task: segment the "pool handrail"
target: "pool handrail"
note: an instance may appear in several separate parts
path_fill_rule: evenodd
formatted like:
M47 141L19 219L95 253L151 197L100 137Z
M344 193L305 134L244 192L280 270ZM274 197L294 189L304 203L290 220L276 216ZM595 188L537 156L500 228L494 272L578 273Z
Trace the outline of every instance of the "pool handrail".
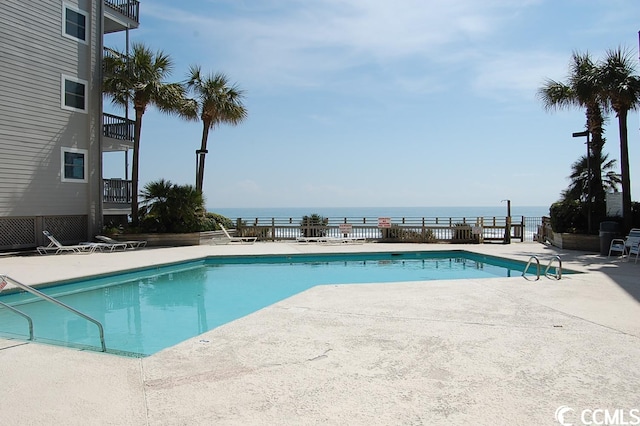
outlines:
M551 257L544 271L545 277L550 279L561 280L562 276L562 261L559 255ZM522 275L525 279L529 280L526 274L529 268L533 263L534 260L536 264L536 277L535 281L539 280L541 275L541 267L539 258L535 255L532 255L526 265L522 273ZM553 273L549 272L555 260L558 264Z
M28 321L29 329L29 340L34 340L33 323L33 321L30 316L29 316L23 312L17 309L12 306L0 301L0 306L2 306L6 308L20 316L24 318Z
M547 278L559 280L562 278L562 262L561 257L557 255L552 257L549 261L548 265L547 265L544 273ZM555 260L557 260L558 264L558 265L555 270L555 273L548 273L551 268L554 261Z
M101 323L95 319L75 309L52 297L47 295L28 285L18 281L5 274L0 274L0 278L4 281L9 281L18 287L30 293L47 301L55 304L95 324L98 328L100 336L101 346L101 351L106 353L106 348L104 336L104 329Z
M522 275L525 279L529 280L529 279L526 274L533 261L537 262L536 263L536 277L534 281L536 281L540 279L540 262L537 256L533 255L532 255L526 265L522 273Z

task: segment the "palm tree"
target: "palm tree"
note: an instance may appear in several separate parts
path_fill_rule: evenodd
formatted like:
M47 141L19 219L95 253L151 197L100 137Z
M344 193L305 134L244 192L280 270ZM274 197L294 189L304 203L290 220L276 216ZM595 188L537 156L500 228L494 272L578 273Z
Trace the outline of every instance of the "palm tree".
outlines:
M635 70L631 54L620 48L612 50L608 50L605 60L601 62L598 68L598 76L599 84L602 89L602 96L607 105L615 112L618 120L620 143L620 162L622 182L623 217L625 232L632 228L631 189L628 144L627 121L628 112L640 106L640 77L634 74Z
M600 159L594 158L588 160L586 156L582 156L575 162L571 166L572 172L569 178L571 182L568 188L562 194L563 199L575 200L583 202L588 201L589 187L589 172L587 164L593 161L600 163L600 168L603 174L601 179L604 190L608 192L617 191L618 186L621 182L620 175L615 172L616 159L608 160L608 154L604 154ZM592 176L592 185L595 177Z
M195 65L190 67L188 79L185 86L194 93L195 99L191 99L184 107L182 111L183 117L194 120L201 119L203 126L201 145L196 173L196 190L202 191L204 178L205 156L207 152L207 145L209 130L222 123L237 125L247 117L247 111L242 102L244 94L236 85L230 86L228 78L222 73L203 75L200 67Z
M597 77L597 67L588 53L582 54L574 51L571 58L568 81L564 83L547 79L543 87L538 90L538 95L547 110L574 107L584 108L586 115L586 128L592 137L588 147L591 157L597 159L602 157L602 150L604 145L603 128L604 121L600 98L600 89ZM605 193L601 177L602 173L600 161L594 161L590 163L592 169L591 174L594 178L592 182L592 193L596 210L604 212L605 204Z
M161 111L167 113L177 113L184 102L184 89L182 85L177 83L166 83L165 81L172 71L173 63L170 57L161 51L153 52L143 44L133 43L131 54L114 51L112 55L106 56L104 62L103 92L109 96L114 104L121 106L125 106L132 102L135 113L134 138L134 148L132 170L132 195L131 211L133 224L138 225L138 189L139 173L140 139L142 119L148 105L154 105Z

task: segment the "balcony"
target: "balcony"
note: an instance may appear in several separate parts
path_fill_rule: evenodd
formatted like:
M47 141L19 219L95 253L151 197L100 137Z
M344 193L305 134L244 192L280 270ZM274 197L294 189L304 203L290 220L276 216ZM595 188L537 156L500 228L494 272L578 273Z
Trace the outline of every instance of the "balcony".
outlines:
M126 118L107 113L103 113L103 143L102 152L125 151L133 149L134 121Z
M138 28L139 24L139 0L104 0L105 7L104 10L104 34Z
M103 179L103 202L111 204L122 204L129 205L131 204L132 184L132 180L114 179Z
M122 218L131 214L132 180L116 179L103 179L103 216L112 218L117 217Z
M103 113L103 127L102 152L112 152L125 151L125 159L124 170L128 169L128 151L133 149L134 121L108 113ZM103 179L103 214L106 216L121 216L130 214L130 209L132 189L132 184L131 180L119 179L112 178L110 179Z

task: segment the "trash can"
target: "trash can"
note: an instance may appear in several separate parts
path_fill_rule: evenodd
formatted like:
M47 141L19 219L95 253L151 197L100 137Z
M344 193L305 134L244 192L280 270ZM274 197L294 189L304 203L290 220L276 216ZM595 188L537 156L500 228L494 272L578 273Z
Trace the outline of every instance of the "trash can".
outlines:
M619 230L620 228L618 223L613 221L605 221L600 223L599 237L600 247L600 255L608 255L611 243L612 240L619 236Z

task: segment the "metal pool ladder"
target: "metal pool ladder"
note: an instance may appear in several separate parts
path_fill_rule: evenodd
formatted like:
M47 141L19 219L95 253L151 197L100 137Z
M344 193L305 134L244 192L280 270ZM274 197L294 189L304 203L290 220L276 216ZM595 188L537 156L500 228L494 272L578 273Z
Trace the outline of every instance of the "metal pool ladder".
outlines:
M9 275L0 274L0 282L5 284L9 281L18 287L30 293L47 301L55 304L93 323L98 327L101 344L101 351L106 353L106 348L104 336L104 330L102 324L98 321L91 317L67 305L62 302L43 293L28 285L22 283L8 276ZM8 308L12 311L26 318L29 324L30 334L30 340L33 340L33 323L31 318L22 312L4 303L0 302L1 305ZM3 285L0 290L5 286Z
M560 257L556 255L551 258L545 269L544 273L545 277L551 279L560 280L562 277L562 262ZM534 281L540 280L540 261L538 257L534 255L532 255L527 263L522 275L525 279L529 280L526 275L527 271L535 260L536 266L536 277ZM549 272L555 260L558 264L553 273Z

